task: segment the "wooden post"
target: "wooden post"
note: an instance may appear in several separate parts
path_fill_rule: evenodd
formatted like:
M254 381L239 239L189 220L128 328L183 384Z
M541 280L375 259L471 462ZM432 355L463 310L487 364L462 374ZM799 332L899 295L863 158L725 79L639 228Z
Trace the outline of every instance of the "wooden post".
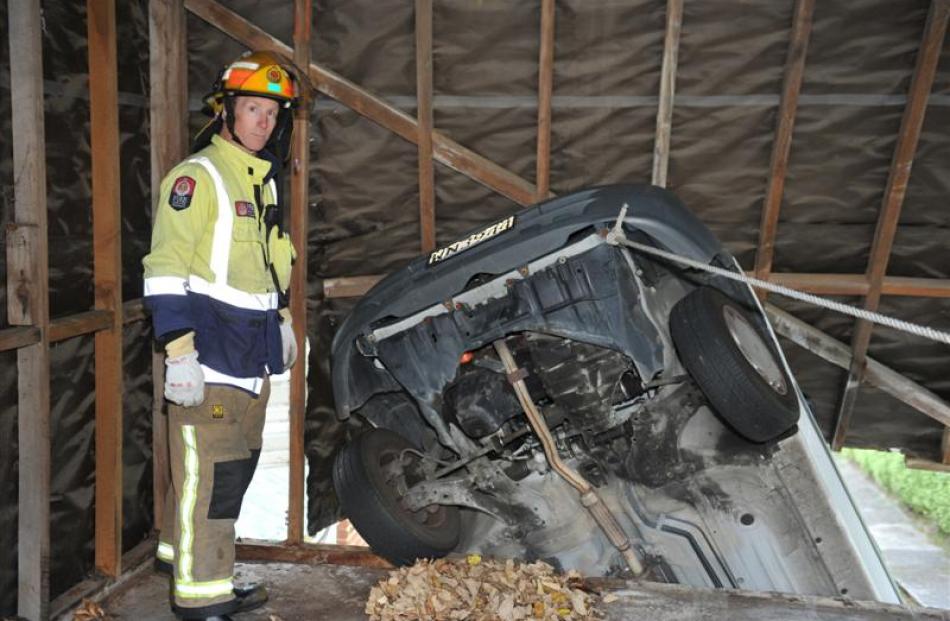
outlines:
M43 108L42 32L39 0L8 2L10 62L12 109L12 133L15 225L7 230L7 261L8 318L11 325L34 326L40 330L40 341L17 350L18 396L18 614L33 621L49 619L50 487L50 387L48 325L48 257L45 143Z
M289 441L290 456L288 522L287 542L293 544L302 543L304 534L304 479L305 463L304 440L306 401L306 339L308 323L307 304L309 205L309 167L310 93L301 89L299 106L295 114L292 154L291 187L291 237L298 254L292 273L290 301L293 326L297 343L298 359L291 371L290 382ZM294 64L305 70L309 65L312 18L311 0L295 0L294 27Z
M864 306L868 310L877 311L882 291L883 283L910 175L912 165L947 28L950 5L946 0L932 0L930 7L902 120L872 246L867 272L869 287ZM866 371L866 356L871 338L872 324L865 320L857 320L852 340L853 356L837 414L832 449L837 451L843 446L861 381Z
M535 201L541 201L548 197L550 182L551 129L552 115L551 107L553 88L553 69L555 18L554 0L542 0L542 7L540 33L538 105L538 119L536 165L536 188Z
M415 0L415 34L417 90L418 148L418 172L419 176L421 253L427 253L435 249L435 221L434 166L432 156L433 107L432 100L433 93L432 22L432 0Z
M98 571L115 578L121 571L122 541L122 456L123 331L121 288L121 218L120 207L117 63L115 0L87 0L87 19L91 124L91 146L95 308L112 312L111 327L95 333L96 484L95 501L95 563Z
M150 94L150 128L152 205L157 203L160 183L167 171L187 154L187 64L185 31L185 12L182 0L149 0ZM155 528L160 529L162 525L165 495L170 483L168 455L167 418L163 413L164 357L163 353L155 353L152 360L153 376L152 438L153 442L153 511Z
M765 200L761 218L759 242L755 259L755 274L758 279L768 280L771 270L774 253L774 245L788 164L794 126L811 28L814 5L814 0L796 0L792 27L786 61L783 89L778 115L778 122L771 156L770 169ZM764 300L768 293L760 290L759 297Z
M663 61L662 62L660 92L657 116L652 181L654 185L666 188L670 148L673 105L675 93L675 82L678 60L678 52L683 10L683 0L667 0L666 26Z

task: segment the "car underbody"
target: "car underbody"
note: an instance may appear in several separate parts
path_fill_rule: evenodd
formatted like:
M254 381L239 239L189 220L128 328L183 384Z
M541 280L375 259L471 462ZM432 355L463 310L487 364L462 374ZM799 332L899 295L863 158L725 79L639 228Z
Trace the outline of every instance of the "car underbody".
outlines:
M622 186L571 198L470 236L450 252L443 249L406 270L417 283L435 282L431 291L416 287L411 304L397 305L399 278L366 297L370 312L355 312L334 343L334 387L342 416L358 416L371 430L342 450L333 473L339 499L359 531L377 551L398 564L457 551L546 561L593 576L634 576L693 585L897 601L895 591L842 485L758 303L749 287L653 260L615 242L604 214L630 204L633 214L620 224L629 237L737 270L736 264L661 190ZM659 229L636 207L652 200L674 213ZM455 285L439 284L438 273L453 275ZM540 237L538 231L560 230L557 240ZM522 237L504 239L508 228Z

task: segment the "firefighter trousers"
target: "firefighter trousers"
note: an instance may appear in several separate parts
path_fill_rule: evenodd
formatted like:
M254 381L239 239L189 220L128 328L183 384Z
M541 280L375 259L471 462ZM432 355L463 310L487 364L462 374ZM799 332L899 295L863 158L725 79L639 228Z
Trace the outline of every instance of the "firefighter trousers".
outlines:
M239 515L243 498L256 468L260 454L266 407L270 391L270 382L266 379L259 396L231 386L207 384L203 404L192 408L169 404L168 434L169 457L172 479L166 498L157 554L158 558L173 565L173 609L181 618L199 618L227 614L236 606L233 583L235 523Z

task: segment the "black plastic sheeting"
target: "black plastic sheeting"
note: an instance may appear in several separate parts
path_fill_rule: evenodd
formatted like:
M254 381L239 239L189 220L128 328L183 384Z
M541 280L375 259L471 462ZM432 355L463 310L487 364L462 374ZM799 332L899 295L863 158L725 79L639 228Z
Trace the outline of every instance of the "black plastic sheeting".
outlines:
M44 100L47 167L50 311L53 318L89 310L93 304L90 146L85 4L45 2L43 6ZM94 339L90 334L51 345L51 454L50 593L53 598L90 575L94 564ZM148 36L147 1L117 4L120 107L120 144L122 219L123 301L141 297L141 258L148 247L150 231L150 189L147 82L148 78ZM123 546L125 552L148 536L152 526L151 413L152 404L151 333L147 322L125 326L124 335L123 507L124 511ZM16 352L0 353L0 499L0 533L0 615L13 615L16 609L17 519L17 377ZM0 5L0 135L0 225L14 221L13 193L7 2ZM5 276L0 287L0 303L6 308ZM0 273L6 274L5 253L0 253ZM6 312L0 313L0 327L7 327Z
M775 271L858 273L864 272L928 6L927 0L833 0L816 6L776 245ZM749 269L754 259L794 2L765 3L708 0L684 3L668 184ZM329 342L354 301L320 298L323 278L388 273L419 253L417 148L331 100L319 96L312 108L308 307L312 349L305 445L310 466L308 530L312 533L340 516L328 478L333 456L355 425L336 421L329 389ZM557 194L600 183L650 181L666 7L664 0L557 1L550 184ZM444 0L434 6L434 119L438 130L525 178L534 181L540 2ZM86 310L93 304L87 81L84 3L44 3L44 66L48 164L51 310L54 317ZM83 577L90 570L93 504L92 339L84 336L53 347L53 595ZM414 4L400 0L365 3L323 0L314 3L313 59L413 115L415 111ZM891 275L949 278L950 161L950 50L944 49L923 129L889 269ZM141 263L149 240L148 61L147 0L118 3L124 300L141 297ZM134 546L151 528L151 366L148 326L140 323L125 328L125 547ZM921 457L936 458L941 426L878 391L863 386L847 442L857 446L899 447ZM0 490L5 500L0 508L0 615L15 610L16 354L0 353ZM471 228L517 210L517 205L464 176L436 164L437 242L444 245ZM950 400L948 348L881 328L875 331L870 354ZM219 69L243 50L235 41L188 14L190 132L204 124L200 101ZM789 357L828 437L845 373L790 344ZM291 43L293 4L274 0L228 0L224 4L285 42ZM882 311L940 328L950 328L950 300L883 298ZM9 97L0 98L0 225L13 216ZM847 343L854 325L850 319L775 297L774 302ZM9 92L8 45L0 48L0 91ZM6 42L6 5L0 5L0 38Z

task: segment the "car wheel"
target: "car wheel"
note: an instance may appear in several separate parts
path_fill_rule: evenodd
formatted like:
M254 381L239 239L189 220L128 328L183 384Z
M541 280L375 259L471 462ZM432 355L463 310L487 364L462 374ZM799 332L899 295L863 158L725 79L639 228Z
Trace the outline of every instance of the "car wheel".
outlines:
M401 501L408 489L423 479L419 471L419 456L404 449L415 449L405 438L387 429L373 428L344 447L335 460L333 471L333 483L343 512L374 551L396 565L407 565L419 558L436 558L444 556L458 544L460 529L459 509L455 506L431 505L415 512L408 510Z
M747 311L720 291L709 287L701 287L692 291L675 305L670 315L671 336L683 365L698 385L719 417L741 436L753 442L764 443L782 436L796 425L799 414L799 405L795 389L773 347Z

